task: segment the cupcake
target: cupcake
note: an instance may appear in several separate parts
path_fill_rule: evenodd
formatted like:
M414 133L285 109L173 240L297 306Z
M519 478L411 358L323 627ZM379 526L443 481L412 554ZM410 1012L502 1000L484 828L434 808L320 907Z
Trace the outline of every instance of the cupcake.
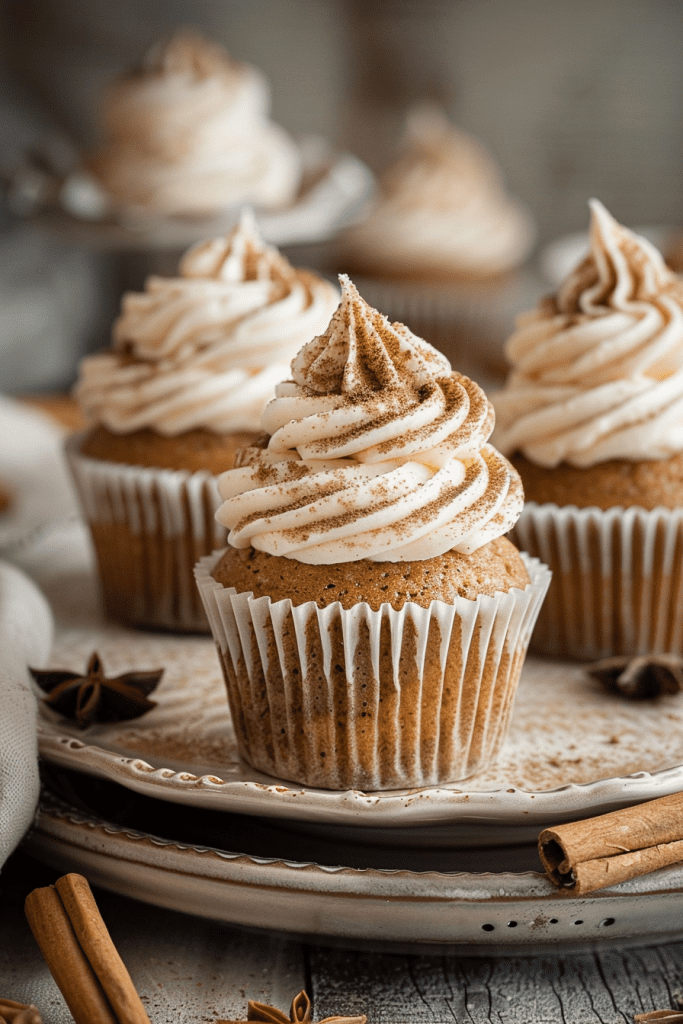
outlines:
M199 243L184 255L176 278L149 277L143 294L127 293L113 331L113 350L83 359L75 394L93 426L87 433L75 436L67 445L70 463L93 536L107 612L113 617L135 625L193 630L207 628L191 572L197 559L224 542L225 535L213 518L218 503L215 476L233 465L236 451L257 436L262 410L302 342L325 326L339 299L335 287L311 272L296 269L258 236L249 211L229 236Z
M545 566L520 554L504 536L521 512L523 496L517 472L488 442L494 412L480 387L452 369L447 359L401 324L391 324L361 298L349 279L342 277L342 300L325 333L306 344L291 363L291 379L278 385L262 417L263 437L240 454L236 468L221 475L218 520L230 530L227 549L202 560L195 570L222 664L241 756L255 767L271 775L323 788L395 789L453 781L471 775L493 759L502 742L530 633L549 578Z
M451 125L438 107L417 106L408 113L406 132L396 161L381 175L377 197L364 220L347 230L340 243L345 265L363 278L363 288L370 297L393 314L421 327L431 341L443 348L453 344L454 335L501 337L496 325L518 301L512 272L526 260L535 238L531 217L522 205L507 195L499 168L485 147L478 141Z
M378 197L365 219L348 230L344 242L353 268L369 276L414 281L451 282L488 280L506 274L524 261L533 243L534 232L530 216L522 206L506 194L499 168L483 144L451 125L438 108L422 105L409 111L405 134L398 158L380 177Z
M247 203L265 209L285 207L296 195L301 177L301 159L298 147L285 131L269 119L270 97L268 83L258 70L232 59L220 46L185 28L151 49L141 67L123 76L111 87L104 100L101 113L104 142L84 163L111 207L129 216L156 217L206 217Z
M547 653L579 658L658 652L683 652L683 287L650 242L618 225L599 202L591 200L590 253L563 282L555 296L542 300L533 312L521 318L506 347L512 370L505 388L495 399L497 422L494 443L510 457L522 476L528 502L513 534L518 542L550 564L555 574L534 638L535 645Z

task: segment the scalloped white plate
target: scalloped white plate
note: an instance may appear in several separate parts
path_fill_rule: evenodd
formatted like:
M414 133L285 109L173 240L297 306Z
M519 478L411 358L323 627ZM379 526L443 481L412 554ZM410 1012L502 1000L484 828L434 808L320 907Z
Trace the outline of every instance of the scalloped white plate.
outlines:
M436 845L501 844L531 840L546 825L602 812L683 789L683 696L667 697L657 702L631 703L601 692L578 666L529 658L523 673L508 740L497 765L473 779L453 785L410 791L374 793L317 790L267 777L239 760L215 650L210 640L145 634L95 623L60 632L52 659L54 667L81 667L95 648L112 674L134 667L167 666L165 677L154 696L159 706L142 718L113 725L97 725L84 732L45 710L39 728L39 752L51 763L114 781L137 792L180 804L278 818L297 819L307 829L356 826L357 839L376 843L380 829L383 842L415 843L413 828L420 826L420 842Z
M433 952L435 945L474 955L594 947L601 944L646 945L683 937L683 867L671 867L579 899L556 891L544 875L532 872L498 874L338 867L324 867L308 859L304 841L300 860L284 860L185 844L115 825L45 797L35 829L26 843L30 852L59 870L80 870L96 885L160 906L254 928L277 929L297 936L358 946L367 943L384 948Z
M502 845L530 841L547 825L591 815L683 790L683 694L648 702L631 702L603 692L577 665L529 657L525 664L507 741L496 765L466 782L415 791L372 793L315 790L265 776L239 760L217 655L211 639L134 631L103 620L98 610L96 585L82 531L74 531L70 544L25 555L24 565L43 587L51 603L58 627L51 663L55 668L83 668L93 650L98 650L110 675L132 668L167 667L155 697L159 706L138 720L81 730L44 708L39 727L39 751L50 763L116 782L132 790L174 803L296 821L298 829L321 831L354 841L451 846Z

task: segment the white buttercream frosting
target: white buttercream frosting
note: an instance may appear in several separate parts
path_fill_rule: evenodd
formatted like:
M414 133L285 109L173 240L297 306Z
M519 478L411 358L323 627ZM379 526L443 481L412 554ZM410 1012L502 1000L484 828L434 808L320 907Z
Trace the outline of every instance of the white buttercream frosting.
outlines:
M231 59L221 47L185 29L150 51L141 69L126 75L113 85L104 100L102 114L105 143L87 162L87 166L117 205L155 215L207 215L247 203L266 208L282 207L294 199L301 177L301 161L298 147L283 129L269 119L269 86L258 70Z
M507 271L523 262L533 244L534 231L530 216L522 206L506 194L497 165L481 143L453 127L436 108L416 107L408 115L406 133L398 161L387 170L381 179L378 198L365 220L348 230L345 243L359 263L400 274L416 273L494 275Z
M199 243L184 254L177 278L149 277L143 293L129 293L123 296L121 314L113 326L114 350L87 357L81 362L76 394L88 416L119 434L149 427L162 434L175 435L193 428L205 428L220 433L259 429L261 414L277 383L289 374L289 362L304 342L324 329L338 302L338 291L333 285L313 273L292 268L279 251L260 240L251 212L245 212L231 235Z
M620 226L597 200L591 200L590 253L564 281L556 296L541 301L535 310L521 318L505 349L513 368L505 389L494 398L497 416L494 441L504 453L519 451L540 466L552 467L564 462L582 468L614 458L633 460L667 458L683 450L683 286L650 242Z
M249 547L308 563L325 564L359 560L402 561L430 559L452 549L468 554L507 532L518 518L524 501L517 471L487 442L493 426L493 409L477 384L451 369L448 359L402 325L388 320L365 303L349 279L342 276L342 299L325 333L306 344L292 362L292 379L279 385L261 420L270 437L266 448L245 448L240 466L218 478L223 503L216 518L230 530L229 543L238 548Z

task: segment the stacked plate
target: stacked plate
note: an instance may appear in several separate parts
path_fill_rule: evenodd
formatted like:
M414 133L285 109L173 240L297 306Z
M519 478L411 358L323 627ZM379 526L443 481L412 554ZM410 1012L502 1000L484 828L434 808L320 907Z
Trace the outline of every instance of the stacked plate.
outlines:
M650 943L683 936L683 867L670 868L581 899L557 892L541 872L534 843L541 828L680 790L683 786L682 705L675 696L651 705L622 702L597 690L578 666L531 659L525 669L508 742L496 768L474 780L438 788L391 793L335 792L310 789L264 776L239 761L215 652L209 639L135 633L98 620L91 576L84 565L80 579L72 567L63 606L53 571L50 595L60 626L51 664L80 670L96 648L109 672L166 666L155 709L135 721L93 726L84 733L45 709L39 730L45 785L41 816L29 840L30 851L59 869L82 870L95 884L160 905L255 928L272 928L317 941L417 950L439 948L484 953L584 947L602 943Z
M649 943L683 937L683 867L672 867L581 899L556 891L541 872L535 843L540 829L683 790L683 700L671 695L654 702L629 703L601 691L579 666L531 658L525 666L506 746L493 769L463 783L413 791L377 793L321 791L264 776L239 760L215 648L209 638L142 633L104 621L98 610L97 585L84 526L63 524L74 506L57 507L63 482L55 436L44 437L44 421L9 404L0 410L10 419L2 477L12 484L17 499L16 522L7 522L4 542L49 598L57 625L50 666L82 671L93 651L99 652L107 674L164 667L164 676L154 696L158 706L137 720L80 729L42 706L38 731L44 783L41 814L26 843L32 853L61 870L81 870L96 884L159 905L251 927L275 929L313 940L416 950L434 948L486 953L581 947L603 943ZM20 474L32 445L45 454L45 469L30 481Z

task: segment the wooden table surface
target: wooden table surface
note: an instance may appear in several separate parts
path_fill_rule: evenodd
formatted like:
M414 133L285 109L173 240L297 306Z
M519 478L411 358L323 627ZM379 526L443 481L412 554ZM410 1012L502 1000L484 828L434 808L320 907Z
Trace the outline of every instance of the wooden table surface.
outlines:
M99 907L149 1013L152 1024L209 1024L218 1017L242 1019L249 997L287 1009L294 994L305 987L313 999L315 1021L334 1014L367 1013L369 1024L508 1024L623 1024L631 1021L634 1013L675 1006L683 987L683 948L677 944L627 951L605 950L593 954L473 959L448 956L414 956L361 952L307 945L276 934L266 936L153 907L95 889ZM53 883L57 874L18 851L13 855L0 876L0 996L39 1005L45 1024L68 1024L72 1019L43 961L23 915L23 899L33 887Z

